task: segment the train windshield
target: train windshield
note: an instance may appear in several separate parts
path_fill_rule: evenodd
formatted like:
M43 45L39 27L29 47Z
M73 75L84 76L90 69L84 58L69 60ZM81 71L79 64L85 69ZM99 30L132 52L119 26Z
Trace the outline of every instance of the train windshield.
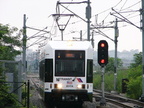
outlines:
M58 76L84 76L85 74L85 52L83 51L70 51L60 50L56 50L55 55L55 75Z

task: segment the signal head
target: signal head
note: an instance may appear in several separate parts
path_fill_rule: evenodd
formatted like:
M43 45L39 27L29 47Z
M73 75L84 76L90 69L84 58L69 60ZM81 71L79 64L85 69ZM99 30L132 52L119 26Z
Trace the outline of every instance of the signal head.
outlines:
M100 42L99 40L98 47L98 62L101 67L104 67L108 62L108 44L105 40L101 40Z

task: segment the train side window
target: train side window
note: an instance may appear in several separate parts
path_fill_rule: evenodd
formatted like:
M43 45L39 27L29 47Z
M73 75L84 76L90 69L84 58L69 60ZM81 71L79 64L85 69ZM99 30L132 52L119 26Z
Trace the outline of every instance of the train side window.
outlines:
M93 60L87 60L87 83L92 83L93 79Z
M53 82L53 59L46 59L45 62L45 82Z
M41 61L39 65L40 65L39 71L39 75L41 80L44 80L44 76L45 68L45 64L44 60L42 61Z

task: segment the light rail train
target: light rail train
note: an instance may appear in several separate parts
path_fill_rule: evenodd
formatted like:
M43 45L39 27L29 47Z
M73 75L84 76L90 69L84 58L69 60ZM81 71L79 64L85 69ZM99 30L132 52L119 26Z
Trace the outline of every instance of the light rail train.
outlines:
M93 83L93 49L89 41L50 41L41 49L40 54L39 72L40 74L40 92L43 99L45 103L49 105L49 108L54 106L58 104L69 103L81 103L81 104L85 101L92 101Z

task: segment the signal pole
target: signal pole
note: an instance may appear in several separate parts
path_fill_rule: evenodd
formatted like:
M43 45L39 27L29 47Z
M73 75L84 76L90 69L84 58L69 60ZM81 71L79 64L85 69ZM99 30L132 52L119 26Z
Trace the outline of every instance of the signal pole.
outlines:
M105 90L105 86L104 83L105 85L104 80L105 69L105 65L103 68L102 66L102 71L101 80L102 78L101 83L102 95L102 97L100 101L100 106L106 106L105 93L104 94Z
M101 78L102 79L101 82L102 96L101 100L100 101L100 106L106 106L105 94L104 93L105 90L103 89L105 89L104 82L105 66L107 65L108 61L108 44L105 40L101 40L100 42L99 40L98 47L98 62L102 69L102 73Z

